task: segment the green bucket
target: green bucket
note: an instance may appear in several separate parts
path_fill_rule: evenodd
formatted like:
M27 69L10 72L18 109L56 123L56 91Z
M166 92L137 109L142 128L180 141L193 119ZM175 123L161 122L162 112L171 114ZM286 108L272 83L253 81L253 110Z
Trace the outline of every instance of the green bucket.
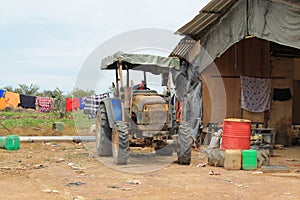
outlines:
M64 123L60 122L54 122L52 128L52 130L55 130L59 132L63 132L64 127Z
M251 150L243 150L242 153L242 169L245 170L253 170L257 168L257 151L255 150L249 149Z
M20 139L18 135L8 135L7 137L6 135L5 144L5 148L8 150L16 150L20 149Z
M0 137L0 149L5 149L5 137L1 136Z

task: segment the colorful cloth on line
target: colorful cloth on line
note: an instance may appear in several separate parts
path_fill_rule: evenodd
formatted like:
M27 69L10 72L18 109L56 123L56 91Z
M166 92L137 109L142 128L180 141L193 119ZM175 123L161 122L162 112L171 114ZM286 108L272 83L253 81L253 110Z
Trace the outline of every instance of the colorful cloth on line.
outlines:
M34 109L36 108L35 103L36 105L36 97L34 96L32 96L20 94L20 102L19 106L23 107L24 108L30 108Z
M51 112L52 108L52 98L44 97L36 97L36 104L38 107L38 111L43 112Z
M80 98L79 97L80 104L80 108L78 109L83 110L84 109L84 105L85 99L84 97Z
M6 103L5 98L0 98L0 110L1 110L5 109L6 105Z
M254 78L250 77L241 76L241 106L242 108L251 112L263 112L270 109L271 89L271 79Z
M12 107L17 108L20 102L20 95L17 93L12 92L8 91L6 91L5 94L6 107Z
M79 98L66 98L66 111L69 112L74 110L78 110L80 106Z
M52 110L54 111L58 111L62 114L65 114L66 110L66 102L65 98L55 98L54 100L53 98L53 103Z
M4 95L6 91L2 89L0 89L0 98L4 97Z
M85 100L83 113L88 115L88 118L91 119L96 118L97 111L101 101L102 100L105 98L109 97L109 94L107 93L103 93L105 94L100 94L92 96L86 97Z

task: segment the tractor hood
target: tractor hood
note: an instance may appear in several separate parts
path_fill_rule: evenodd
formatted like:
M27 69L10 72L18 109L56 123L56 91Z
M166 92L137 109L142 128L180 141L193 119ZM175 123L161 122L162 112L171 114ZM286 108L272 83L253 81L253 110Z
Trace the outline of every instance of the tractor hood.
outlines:
M135 105L137 107L138 111L142 111L143 110L143 106L146 105L161 104L165 104L167 103L165 99L163 97L159 96L148 96L138 95L133 97L133 105Z
M103 59L102 60L101 65L101 69L117 69L118 67L118 63L122 63L123 64L123 68L124 70L129 69L149 72L157 75L162 73L169 72L170 68L177 70L181 69L180 68L180 62L178 58L172 57L167 57L157 56L145 54L131 54L120 52L118 52L114 54Z

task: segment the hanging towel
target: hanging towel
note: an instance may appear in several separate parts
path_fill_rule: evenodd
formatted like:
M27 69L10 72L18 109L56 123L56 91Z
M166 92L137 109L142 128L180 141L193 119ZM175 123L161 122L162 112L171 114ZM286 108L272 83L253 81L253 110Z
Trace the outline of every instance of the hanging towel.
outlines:
M96 117L97 111L101 101L102 100L105 98L109 97L109 94L107 93L103 93L105 94L100 94L92 96L86 97L85 99L84 110L84 114L87 114L89 119L97 118Z
M55 98L54 100L53 98L53 103L52 110L54 111L58 111L62 114L61 115L65 114L66 110L66 102L65 98Z
M36 105L38 106L38 110L41 112L51 112L52 108L52 98L44 97L36 97Z
M72 98L66 98L66 112L68 112L72 111Z
M65 98L55 98L54 100L53 98L53 103L52 107L53 111L60 111L64 113L65 112L66 102Z
M5 98L0 98L0 110L1 110L5 109L6 105L6 103Z
M78 110L80 106L80 103L78 98L66 98L66 111L69 112L73 111L74 110Z
M274 88L273 93L273 100L284 101L290 100L292 97L291 92L289 88L280 89L278 88Z
M36 107L36 97L34 96L32 96L20 94L20 102L19 106L20 106L24 108L30 108L35 109Z
M20 95L17 93L12 92L8 91L6 91L5 94L6 107L12 107L17 108L20 102Z
M81 97L83 98L79 98L80 106L80 110L83 110L84 109L84 105L85 97Z
M59 111L62 99L58 98L54 98L56 99L53 99L52 108L53 111Z
M254 78L250 77L241 76L241 106L242 108L251 112L263 112L270 109L271 84L271 79Z
M6 91L2 89L0 89L0 98L4 97Z
M72 98L72 106L73 110L79 110L80 106L80 103L79 98Z

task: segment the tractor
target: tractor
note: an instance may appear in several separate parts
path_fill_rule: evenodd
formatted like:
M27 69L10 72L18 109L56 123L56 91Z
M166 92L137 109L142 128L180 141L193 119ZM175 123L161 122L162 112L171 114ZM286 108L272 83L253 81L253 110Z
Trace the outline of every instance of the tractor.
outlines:
M96 147L98 156L113 156L115 164L127 164L129 153L129 147L134 146L149 147L154 148L156 154L160 156L171 156L173 152L177 152L178 163L186 165L190 164L191 158L191 148L192 138L190 134L189 125L182 120L176 122L174 108L171 104L170 87L170 80L167 81L167 90L165 94L160 94L155 90L151 90L147 87L147 72L158 75L162 73L167 74L168 79L171 70L180 70L180 63L178 58L166 57L143 54L133 54L118 52L101 60L101 70L115 70L115 80L112 84L113 97L107 97L100 102L97 113L96 122ZM138 78L143 78L142 83L136 87L130 84L130 71L140 71L143 75Z

